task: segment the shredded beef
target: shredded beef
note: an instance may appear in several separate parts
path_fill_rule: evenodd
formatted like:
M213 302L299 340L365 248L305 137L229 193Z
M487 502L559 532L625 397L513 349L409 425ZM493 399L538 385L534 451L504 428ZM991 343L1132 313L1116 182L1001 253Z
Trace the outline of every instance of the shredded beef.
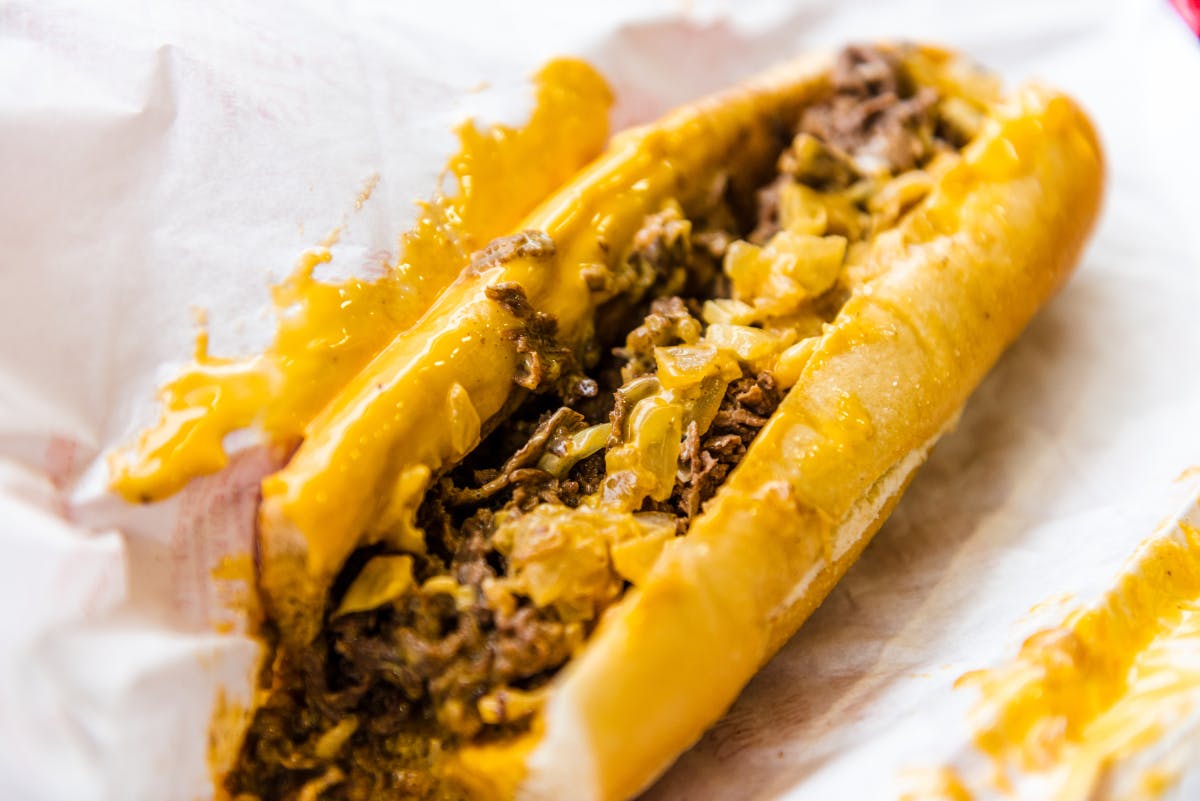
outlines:
M675 209L671 208L649 216L643 226L635 235L631 252L627 262L632 272L632 280L646 287L664 287L669 292L681 288L686 281L686 274L692 252L691 239L691 222L686 219Z
M508 312L520 320L526 320L534 316L536 312L528 300L524 289L520 284L513 282L504 282L487 287L485 293L488 298L502 306Z
M753 244L764 244L780 231L779 212L781 188L793 181L820 191L840 191L873 174L897 174L923 165L941 148L954 148L963 145L978 124L977 114L963 103L947 105L947 109L959 109L952 120L945 117L937 91L931 87L915 88L895 53L866 46L853 46L843 49L835 61L830 96L804 110L794 139L778 158L779 176L757 191L757 223L748 238Z
M562 382L563 402L566 406L575 407L587 400L596 399L599 395L599 384L595 379L581 374L571 374Z
M584 417L565 406L558 409L543 420L528 439L504 464L495 476L487 476L482 486L470 489L454 489L451 485L447 491L447 501L450 505L477 504L488 499L510 485L537 484L552 478L543 471L531 467L544 453L552 435L558 431L573 431L584 427Z
M791 180L788 176L782 175L757 192L757 218L755 228L747 239L754 244L762 245L782 229L779 220L780 196L783 185Z
M915 91L895 55L872 47L855 46L844 49L837 58L833 73L833 95L827 100L808 108L802 116L800 130L817 138L834 151L848 154L856 163L879 167L893 173L913 168L932 155L937 92L928 86Z
M616 271L585 270L585 277L591 290L599 294L601 302L595 317L598 339L612 341L616 332L627 331L638 323L646 313L645 299L663 298L678 294L701 296L721 295L727 289L721 269L721 261L729 244L738 238L736 224L730 216L722 195L726 182L722 181L714 190L717 194L707 202L705 213L691 219L684 218L677 207L671 206L647 217L634 237L630 250ZM606 302L617 295L618 302Z
M671 498L662 506L678 515L681 533L700 512L704 503L713 496L730 471L740 462L748 446L779 405L783 395L770 372L761 372L753 376L748 375L730 384L716 416L707 432L701 436L694 422L690 425L685 435L681 460L681 472Z
M446 565L433 567L432 573L452 576L456 584L468 590L468 604L438 589L417 588L395 603L367 612L331 618L324 636L328 659L335 660L336 675L396 687L421 719L433 719L451 737L470 738L484 727L475 703L491 689L524 683L562 664L583 635L582 627L557 620L552 610L535 608L526 600L517 599L510 607L489 605L483 586L503 571L503 558L492 545L493 512L482 508L457 526L440 497L433 498L422 508L421 521L430 530L457 530L455 549Z
M656 299L651 305L650 312L641 323L628 334L624 347L616 349L617 356L627 362L621 371L622 381L627 382L639 376L655 372L654 348L696 341L702 332L702 325L692 314L687 305L679 296Z
M559 486L559 495L563 503L572 507L576 507L584 497L594 494L599 490L605 475L605 455L602 450L580 461L569 475Z
M528 257L542 259L555 255L555 246L553 241L544 231L528 230L510 236L494 239L485 248L471 255L470 269L476 272L505 263L519 257Z
M504 335L514 342L522 360L513 382L526 389L537 392L544 391L553 386L561 378L576 379L576 375L568 372L574 365L573 353L556 339L558 323L554 316L536 311L530 303L522 286L513 282L502 282L486 288L486 294L489 299L501 305L523 324L507 330Z
M306 656L274 679L287 691L272 693L267 704L260 708L248 732L245 749L256 770L235 770L226 779L227 790L267 799L292 799L305 783L318 778L325 767L333 765L341 777L323 797L365 800L386 792L407 798L426 798L435 789L426 771L396 769L410 761L415 768L428 753L409 755L386 748L387 742L420 742L437 728L440 738L471 738L485 728L476 704L487 692L499 687L536 685L546 673L562 665L585 635L581 624L560 622L550 610L538 609L525 599L499 609L488 604L483 583L497 575L503 558L491 547L492 511L483 508L457 526L439 497L422 508L421 520L427 531L456 531L454 552L446 565L428 567L433 574L447 574L475 599L465 606L444 592L417 588L396 602L368 612L332 617ZM361 723L334 756L317 754L320 735L351 716ZM506 721L502 704L500 720L489 725L519 730L525 721L519 716Z

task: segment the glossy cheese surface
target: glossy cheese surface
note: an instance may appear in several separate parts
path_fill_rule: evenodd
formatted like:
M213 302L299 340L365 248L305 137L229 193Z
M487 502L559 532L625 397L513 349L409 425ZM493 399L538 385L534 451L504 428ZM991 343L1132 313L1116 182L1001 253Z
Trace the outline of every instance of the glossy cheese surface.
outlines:
M625 132L614 140L607 152L520 223L518 229L542 232L553 244L553 251L498 261L479 260L442 293L421 321L396 337L334 397L307 429L304 442L284 469L264 481L260 531L265 560L262 581L286 637L304 643L314 636L324 595L333 576L354 549L367 543L406 535L430 478L467 454L477 443L484 423L501 412L513 396L518 357L505 333L520 322L486 295L487 287L508 282L520 283L533 307L557 319L559 340L580 349L591 339L595 302L584 277L592 264L617 265L647 216L678 200L686 207L705 198L719 170L744 177L770 169L779 145L773 128L764 122L775 115L790 119L818 83L798 92L794 85L765 85L756 92L739 92L681 110L654 125Z
M1200 703L1200 533L1195 520L1184 519L1172 522L1141 545L1110 588L1097 603L1070 613L1060 624L1031 635L1012 662L963 675L957 684L979 694L974 711L977 747L994 760L998 786L1010 787L1021 774L1040 773L1063 801L1085 800L1109 781L1108 772L1191 719ZM1168 773L1137 782L1132 798L1153 798L1171 782Z
M208 353L206 333L199 334L193 363L160 389L161 418L129 447L110 457L111 487L132 502L156 501L180 489L191 478L221 469L228 461L222 440L229 432L256 426L272 441L289 447L302 439L321 410L400 332L412 326L467 264L470 253L510 230L550 192L599 153L608 136L607 113L612 97L604 80L586 62L558 58L535 75L535 104L528 122L519 127L497 125L481 128L468 121L457 130L460 148L445 167L458 191L419 205L416 227L401 236L399 255L382 278L372 281L351 279L335 284L315 279L313 271L331 260L332 239L302 255L294 271L270 292L277 333L265 352L242 359L216 357Z

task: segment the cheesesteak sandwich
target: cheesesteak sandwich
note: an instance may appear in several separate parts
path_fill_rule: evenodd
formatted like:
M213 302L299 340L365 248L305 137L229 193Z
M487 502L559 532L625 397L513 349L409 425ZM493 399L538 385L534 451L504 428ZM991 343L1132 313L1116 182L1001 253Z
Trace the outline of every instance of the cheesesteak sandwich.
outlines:
M257 560L269 655L236 760L221 777L220 793L244 801L479 798L617 801L640 792L720 716L759 667L792 635L859 555L974 387L1075 264L1097 212L1104 177L1098 142L1084 114L1065 96L1034 86L1005 93L994 79L954 54L927 47L880 45L797 62L614 138L607 152L549 197L517 230L482 249L418 322L387 345L320 413L285 466L263 482Z

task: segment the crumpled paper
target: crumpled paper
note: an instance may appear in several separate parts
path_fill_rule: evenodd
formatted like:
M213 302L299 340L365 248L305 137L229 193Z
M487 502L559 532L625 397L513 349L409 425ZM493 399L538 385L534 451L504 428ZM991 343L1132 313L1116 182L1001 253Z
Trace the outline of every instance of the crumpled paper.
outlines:
M647 794L647 799L897 798L907 771L941 763L968 749L967 698L950 687L961 672L1004 661L1026 635L1062 616L1054 598L1098 595L1140 539L1197 494L1197 482L1174 479L1200 458L1200 373L1193 362L1200 351L1200 227L1196 221L1200 163L1200 46L1164 2L973 3L945 0L762 2L441 3L76 3L28 0L0 5L0 552L0 797L17 801L191 801L212 795L206 760L207 726L219 691L233 704L246 697L255 646L237 633L216 633L229 620L230 593L211 574L224 556L246 552L257 476L270 467L263 451L246 447L224 473L199 480L170 502L135 509L106 494L102 453L154 419L153 389L190 354L193 307L208 310L214 354L239 354L264 345L270 333L266 286L287 274L299 253L342 225L333 270L369 274L386 262L455 145L451 129L460 120L519 121L530 105L527 77L550 56L567 52L593 60L617 89L616 127L638 122L803 51L881 37L931 40L963 49L1012 80L1039 77L1074 94L1095 117L1109 156L1109 190L1101 225L1074 280L1037 318L978 391L957 430L941 443L876 541L814 617L752 683L726 717ZM375 175L379 183L360 210L354 200ZM1174 796L1182 799L1196 780L1185 775Z

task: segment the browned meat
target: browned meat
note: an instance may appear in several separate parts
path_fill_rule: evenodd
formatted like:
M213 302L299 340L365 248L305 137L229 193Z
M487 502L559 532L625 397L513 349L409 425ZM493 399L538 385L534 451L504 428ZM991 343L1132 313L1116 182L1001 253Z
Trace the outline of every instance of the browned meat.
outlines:
M451 575L457 584L472 591L473 602L464 607L443 591L420 588L411 592L401 601L372 611L330 619L325 636L327 660L322 669L336 668L334 679L393 686L402 693L418 720L434 718L444 732L457 737L470 737L484 727L475 703L489 690L533 679L564 662L583 634L582 627L557 621L551 611L534 608L526 600L510 608L490 606L482 589L485 582L499 574L503 560L492 546L493 513L482 508L457 527L456 548L446 565L431 572ZM434 499L422 509L422 522L428 530L455 528L443 504ZM342 715L352 710L337 709Z
M691 254L691 224L675 208L670 208L648 217L634 238L632 250L626 263L632 272L630 277L635 283L647 290L652 287L668 287L667 291L676 291L684 284Z
M547 416L523 445L509 458L495 475L486 477L482 486L471 489L456 489L448 485L446 492L446 502L453 506L483 502L511 485L516 485L544 483L553 478L543 471L532 467L545 451L551 437L557 432L570 433L584 427L584 417L564 406Z
M502 282L489 287L484 291L487 297L498 304L515 317L521 320L526 320L534 316L536 312L528 300L524 289L520 284L513 282Z
M605 452L600 451L579 462L564 481L558 485L558 494L561 502L575 508L585 496L596 493L602 484L605 474Z
M517 283L507 282L488 287L486 291L487 297L502 306L520 320L522 324L506 331L505 335L515 343L517 351L522 357L520 368L513 380L517 385L535 392L546 391L562 378L567 378L575 360L570 349L562 345L556 338L558 323L554 316L536 311L528 301L523 287Z
M692 519L699 514L704 503L713 496L727 475L745 454L747 447L781 402L783 395L770 372L762 372L755 376L745 376L730 385L714 420L708 431L701 437L694 423L687 430L681 461L682 475L678 480L671 498L664 504L664 509L678 514L681 534Z
M654 348L696 341L702 332L702 325L694 316L680 297L657 298L651 305L650 312L641 323L627 335L624 347L614 350L618 357L627 361L621 371L622 381L627 382L639 376L655 372Z
M491 242L483 249L472 254L470 269L477 271L502 264L519 257L548 258L556 252L553 240L545 232L534 230L527 230L510 236L497 238Z
M820 139L832 152L824 157L836 161L838 151L849 155L860 170L898 172L913 168L932 155L936 121L935 106L938 94L929 86L915 91L896 58L892 54L870 47L852 46L839 53L833 73L833 94L829 99L806 110L802 117L800 131Z
M496 576L502 560L490 545L493 512L483 508L457 527L438 496L422 507L421 522L429 534L452 532L455 549L446 565L428 564L425 573L451 575L459 586L471 589L475 601L464 608L445 592L416 589L397 602L371 611L330 618L320 639L305 656L274 677L277 690L256 715L247 735L243 768L227 776L227 790L263 799L293 800L302 786L332 768L340 778L323 797L349 800L374 798L385 792L406 798L424 798L434 791L426 773L404 770L404 764L418 765L426 753L409 754L383 746L387 743L416 743L436 725L442 737L469 738L485 727L475 703L493 688L532 683L564 662L585 634L583 625L566 623L522 600L510 608L489 606L482 588L485 581ZM323 734L351 719L359 724L334 754L318 754ZM523 718L502 719L492 727L521 729Z
M792 179L787 175L782 175L757 192L757 221L754 229L747 239L754 244L764 244L781 229L779 221L780 194L783 186Z

